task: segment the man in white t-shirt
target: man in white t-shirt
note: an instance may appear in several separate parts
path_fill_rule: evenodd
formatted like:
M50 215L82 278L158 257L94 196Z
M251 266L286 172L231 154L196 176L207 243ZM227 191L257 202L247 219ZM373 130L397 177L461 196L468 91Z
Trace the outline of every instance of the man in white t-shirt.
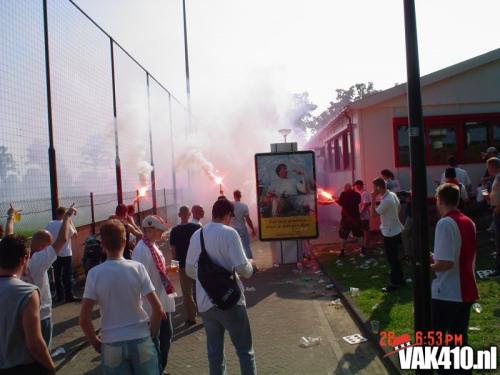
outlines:
M157 334L163 314L162 307L154 288L145 268L141 263L123 258L123 253L126 242L126 231L124 225L116 219L106 221L100 228L100 232L103 246L107 254L107 260L89 271L86 281L80 316L80 325L89 342L100 355L104 374L134 374L157 375L159 371L158 354L151 337ZM95 304L99 304L101 315L101 339L96 335L92 320L92 312ZM148 301L151 313L147 314L143 307L143 297Z
M456 184L445 183L438 188L436 206L442 218L437 222L435 231L434 254L431 254L431 263L430 268L435 272L436 277L432 282L432 310L433 330L442 334L460 335L463 341L463 345L467 347L467 338L471 306L479 299L479 295L475 277L476 241L476 230L474 222L458 210L460 191ZM465 372L472 374L472 370Z
M201 229L195 232L191 238L186 261L186 272L188 276L196 280L196 296L198 309L203 320L207 338L207 346L210 374L225 374L224 341L224 335L227 330L236 349L240 364L240 370L242 374L249 375L256 374L256 366L249 320L247 313L243 286L238 276L249 278L253 275L253 266L246 256L237 231L228 226L234 214L234 206L229 200L219 200L214 203L212 210L212 221ZM241 291L241 297L236 305L224 311L217 308L212 302L197 277L197 267L201 249L200 234L202 229L207 253L213 262L231 272L235 271L238 285Z
M370 208L371 200L370 195L364 188L364 184L362 180L357 180L354 185L355 191L359 193L361 197L361 202L359 205L360 216L362 225L363 233L363 243L361 251L361 254L366 255L368 247L369 240L370 224Z
M68 239L71 226L72 226L71 217L76 214L76 209L70 207L65 213L63 219L61 228L54 243L51 235L48 231L44 230L37 231L32 237L30 245L30 257L22 279L27 282L36 285L40 291L40 315L42 335L50 351L53 326L52 317L52 300L49 281L47 272L52 265L56 260L58 255L64 246Z
M136 246L132 255L132 259L143 264L154 286L160 300L164 312L160 327L159 335L154 338L155 345L158 346L160 355L159 358L161 374L167 365L169 349L172 341L173 333L172 314L175 310L175 296L173 286L167 276L168 271L163 253L158 248L157 243L169 228L168 224L160 217L156 215L149 215L142 221L143 237ZM150 313L151 309L147 301L144 301L146 312Z
M59 302L64 300L66 302L79 302L80 299L74 297L72 287L72 253L71 238L77 235L77 231L73 224L71 224L69 238L66 242L58 255L57 259L54 263L54 280L56 291L56 295L55 300ZM56 210L56 220L50 221L44 229L51 233L53 239L57 238L57 234L58 234L62 225L62 220L67 209L64 207L58 207Z
M288 168L286 164L281 163L276 167L275 171L278 178L271 183L264 199L272 204L271 213L272 217L303 215L308 215L311 209L310 202L310 194L309 184L307 180L304 171L300 170L293 170L294 173L299 176L298 179L288 177Z
M390 283L385 287L381 291L388 292L396 290L405 285L405 281L399 257L399 250L402 243L401 234L403 226L399 219L399 209L400 203L396 194L388 190L385 182L383 178L378 178L373 181L374 190L371 195L371 212L372 216L380 216L381 224L380 228L384 239L384 245L387 258L390 268ZM378 208L376 205L378 196L382 197Z
M248 259L253 259L253 256L250 244L250 240L246 226L248 225L251 230L251 235L255 237L256 233L252 221L249 215L249 209L247 205L241 202L241 193L238 189L233 192L234 202L233 201L234 209L234 216L231 221L230 225L237 231L240 236L246 255Z

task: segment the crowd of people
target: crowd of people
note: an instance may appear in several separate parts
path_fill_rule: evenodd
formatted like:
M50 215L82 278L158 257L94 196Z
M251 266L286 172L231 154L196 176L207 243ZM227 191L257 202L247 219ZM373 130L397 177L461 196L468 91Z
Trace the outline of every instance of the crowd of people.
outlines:
M14 233L14 219L18 213L11 205L0 245L0 298L4 303L0 313L0 374L40 374L55 373L54 363L50 354L53 324L52 313L53 302L72 303L81 301L80 326L89 343L100 354L104 373L162 374L166 367L173 334L172 314L175 310L175 289L168 273L178 271L186 314L185 327L196 325L200 316L206 333L210 375L226 373L224 354L224 334L227 330L239 358L241 374L256 374L256 366L251 330L245 303L244 289L239 277L248 278L256 273L249 237L257 234L247 205L242 202L242 193L237 190L233 192L234 202L221 195L212 206L212 220L204 226L201 222L205 213L201 205L181 206L178 212L179 224L172 228L158 215L147 215L140 225L136 223L134 207L119 204L114 214L99 227L100 243L105 253L100 260L87 269L83 298L77 298L73 293L71 239L78 234L71 220L78 211L73 207L56 209L56 219L48 223L45 229L35 232L29 242L22 236ZM479 297L475 278L476 230L474 222L463 212L472 194L472 184L466 171L459 167L452 156L436 191L436 207L441 217L436 225L431 267L435 274L432 284L432 299L434 330L461 335L466 339L471 306ZM339 234L342 241L340 256L345 256L347 242L350 234L358 241L362 257L370 254L370 218L379 217L385 252L390 269L389 281L383 292L395 292L405 285L400 247L405 246L404 254L410 261L415 252L411 249L411 206L407 195L399 193L408 201L403 225L398 195L399 185L392 172L385 168L373 182L370 194L362 180L347 185L336 201L342 207ZM486 173L478 188L478 195L491 206L497 249L500 245L500 160L487 151ZM168 265L159 244L168 232L172 263ZM92 323L92 311L97 304L102 315L99 335ZM52 298L47 271L54 266L55 298ZM500 255L497 250L494 276L498 276Z
M172 228L164 219L157 215L146 216L139 227L135 221L134 206L118 205L114 214L99 227L100 244L104 252L102 258L87 269L83 298L78 298L73 294L71 239L78 234L71 218L78 213L74 206L56 208L56 219L48 223L45 229L35 232L30 241L14 232L14 222L18 211L11 206L0 244L0 298L6 302L0 312L0 324L3 334L0 340L0 374L50 374L56 371L50 354L53 324L52 305L57 302L68 303L81 302L79 324L89 343L100 354L103 374L162 374L166 368L173 335L172 314L175 310L175 289L167 274L178 271L184 303L186 307L186 327L198 324L196 316L200 315L207 335L207 350L211 374L225 374L224 345L224 332L228 330L239 357L241 374L256 374L256 366L249 320L245 305L244 289L239 277L249 278L256 270L253 259L249 235L255 236L255 229L249 215L248 206L241 201L241 191L235 190L233 203L222 196L212 206L212 221L203 227L204 209L199 205L179 207L179 224ZM233 273L239 290L237 298L232 304L216 305L213 296L207 292L198 277L198 262L203 248L213 263ZM168 232L173 262L168 266L159 244ZM92 310L99 305L101 317L100 332L92 324ZM55 297L53 300L47 271L53 266L55 276ZM207 276L217 281L217 274Z
M440 181L436 181L436 207L440 218L436 224L434 247L430 262L435 276L432 282L432 296L433 330L461 335L466 343L471 307L479 298L475 275L476 245L476 227L473 220L466 215L469 210L473 193L473 186L467 171L459 167L455 157L451 156L448 160L449 164L443 173ZM372 181L372 194L365 190L363 181L355 181L353 190L352 184L346 184L344 190L336 200L341 209L341 219L339 233L342 243L340 257L345 256L346 244L350 234L360 244L360 256L366 256L369 252L369 217L379 217L385 253L390 269L389 283L382 290L387 293L396 291L406 284L402 264L405 259L411 263L415 254L411 239L412 223L411 192L400 192L398 183L391 171L384 169L377 178ZM489 147L483 155L486 163L486 172L477 187L477 202L486 204L493 216L492 226L487 230L495 234L496 252L496 260L492 260L490 278L499 277L500 271L500 160L494 147ZM403 199L406 206L405 211L400 209L401 203L399 197Z

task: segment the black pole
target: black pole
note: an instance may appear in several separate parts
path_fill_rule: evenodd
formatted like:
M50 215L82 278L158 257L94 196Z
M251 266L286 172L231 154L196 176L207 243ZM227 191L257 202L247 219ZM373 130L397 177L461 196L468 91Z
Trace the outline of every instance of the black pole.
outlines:
M59 205L57 171L56 154L54 146L53 127L53 118L51 96L51 84L50 69L49 46L48 23L48 19L47 0L43 0L43 11L44 33L45 61L46 81L47 103L48 125L49 141L48 156L50 180L51 202L52 218L56 220L56 210Z
M118 130L117 119L116 87L115 84L115 75L114 52L114 41L110 36L110 47L111 63L112 85L113 119L114 128L115 148L115 170L116 180L117 198L118 204L122 204L123 202L122 176L121 175L121 162L119 156Z
M184 37L184 44L185 60L186 82L187 107L188 117L188 125L186 130L188 134L192 131L192 118L191 101L190 78L189 64L188 49L187 26L186 7L185 0L183 0L183 15ZM189 197L191 197L191 182L192 178L190 169L188 166L187 173L187 180L188 185Z
M93 192L91 192L90 195L91 216L91 220L92 226L91 225L92 233L94 236L96 232L95 214L94 211L94 199Z
M415 331L429 331L431 327L431 304L429 250L429 245L427 199L427 184L423 120L422 111L420 79L416 21L414 0L404 0L405 29L406 45L408 103L409 113L409 134L412 189L412 210L413 224L412 229L413 246L415 250L414 271L414 315ZM429 373L424 371L419 373Z
M173 130L173 122L172 105L172 101L170 93L168 96L169 100L168 106L169 110L170 132L170 144L171 150L172 176L173 192L174 204L176 208L177 206L177 193L176 178L175 155L174 149Z
M150 178L151 178L152 200L152 206L153 214L157 215L157 199L156 190L155 171L153 153L152 130L151 114L150 91L150 86L149 73L146 72L147 94L148 118L149 137L150 149L150 162L152 168Z
M189 129L191 130L192 123L191 110L191 102L190 79L189 63L188 50L187 27L186 11L186 7L185 0L183 0L183 18L184 40L184 48L185 62L186 84L187 106L188 113Z

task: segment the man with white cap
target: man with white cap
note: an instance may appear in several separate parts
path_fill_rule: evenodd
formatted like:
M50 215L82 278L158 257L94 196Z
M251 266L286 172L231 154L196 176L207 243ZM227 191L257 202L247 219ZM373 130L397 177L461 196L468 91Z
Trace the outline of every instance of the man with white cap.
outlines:
M160 216L154 215L149 215L142 221L143 237L136 246L131 259L137 261L144 265L155 288L163 308L165 315L162 320L158 337L154 338L155 343L159 351L159 359L160 373L162 373L166 367L173 334L172 314L175 310L175 305L173 284L169 280L167 275L168 271L164 256L156 244L170 227ZM145 310L149 315L151 312L151 307L146 299L143 300Z

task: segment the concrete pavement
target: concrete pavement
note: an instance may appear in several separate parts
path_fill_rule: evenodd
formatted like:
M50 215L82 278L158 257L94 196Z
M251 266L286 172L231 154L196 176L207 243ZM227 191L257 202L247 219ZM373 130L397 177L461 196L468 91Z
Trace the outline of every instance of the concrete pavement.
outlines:
M256 261L261 271L245 282L246 287L253 287L256 291L247 291L246 294L255 349L258 372L264 374L388 374L370 343L351 345L345 342L342 337L360 332L345 309L336 309L328 304L334 297L335 292L324 288L330 281L323 275L315 273L316 265L304 269L302 273L297 272L295 265L273 267L269 243L254 242L253 247ZM68 353L58 360L60 374L99 374L100 357L85 342L77 324L79 309L79 304L66 304L54 308L55 328L54 347L62 345ZM174 316L175 337L171 347L167 372L173 375L192 374L208 374L205 333L201 324L186 329L182 326L185 319L181 298L177 299L177 311ZM228 336L226 335L226 354L228 374L239 374L238 360ZM310 348L300 348L299 341L302 336L322 337L321 345ZM177 275L172 275L173 282L178 285ZM98 325L98 311L95 316ZM177 287L178 294L181 287Z

